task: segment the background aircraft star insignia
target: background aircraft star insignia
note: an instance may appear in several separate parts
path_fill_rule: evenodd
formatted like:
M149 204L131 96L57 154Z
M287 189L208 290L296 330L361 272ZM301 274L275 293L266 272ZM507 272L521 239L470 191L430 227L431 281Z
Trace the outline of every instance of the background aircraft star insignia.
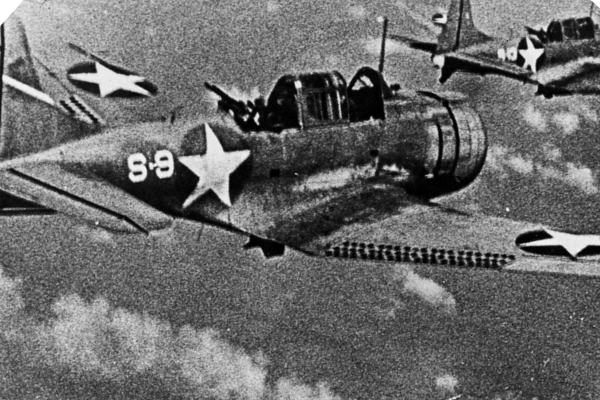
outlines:
M530 38L526 37L527 48L523 50L519 50L520 55L524 58L524 63L523 68L527 69L529 66L534 74L537 73L537 63L539 59L545 52L544 48L536 48Z
M144 82L145 78L140 76L123 74L113 70L98 62L95 62L95 66L96 72L73 73L69 74L69 79L77 81L97 84L99 89L100 96L105 97L120 90L148 97L152 94L147 90L137 84Z
M206 144L206 152L204 156L197 155L180 157L179 160L195 174L199 179L197 186L184 202L183 208L187 208L200 197L211 189L226 206L231 207L232 205L229 193L229 182L230 174L234 172L250 155L250 150L245 150L225 152L220 142L208 124L205 124Z

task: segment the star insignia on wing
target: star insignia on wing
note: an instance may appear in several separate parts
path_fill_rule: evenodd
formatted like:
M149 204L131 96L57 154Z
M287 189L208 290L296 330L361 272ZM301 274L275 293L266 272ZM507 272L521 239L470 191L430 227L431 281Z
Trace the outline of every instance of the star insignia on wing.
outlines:
M198 184L191 194L186 199L183 204L184 209L188 207L211 189L226 206L232 207L229 191L230 176L250 155L250 150L242 150L229 152L225 152L220 142L208 124L205 124L206 146L206 152L203 156L197 155L180 157L179 161L183 164L199 178Z
M554 247L559 246L566 250L573 259L576 259L579 254L589 246L600 246L600 236L596 235L585 235L571 234L547 229L543 229L547 234L551 236L550 238L542 239L520 244L520 247L524 248L531 247Z
M533 43L527 35L526 39L527 47L528 48L519 50L519 54L523 57L524 61L523 69L527 69L529 66L534 74L537 73L537 62L542 55L544 54L545 50L544 48L535 48Z
M95 62L95 66L96 72L78 73L73 73L69 74L69 78L73 80L84 82L97 84L99 88L100 96L105 97L117 91L121 90L145 96L152 96L149 91L138 85L138 84L147 80L143 77L135 75L122 74L113 70L99 62Z

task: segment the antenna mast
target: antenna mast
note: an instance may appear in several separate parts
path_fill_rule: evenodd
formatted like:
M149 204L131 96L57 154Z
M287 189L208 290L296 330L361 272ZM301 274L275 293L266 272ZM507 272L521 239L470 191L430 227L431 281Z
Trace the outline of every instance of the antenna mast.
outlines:
M383 30L382 41L380 57L379 66L379 73L381 74L383 73L385 57L385 49L387 33L388 25L388 19L387 17L383 17Z

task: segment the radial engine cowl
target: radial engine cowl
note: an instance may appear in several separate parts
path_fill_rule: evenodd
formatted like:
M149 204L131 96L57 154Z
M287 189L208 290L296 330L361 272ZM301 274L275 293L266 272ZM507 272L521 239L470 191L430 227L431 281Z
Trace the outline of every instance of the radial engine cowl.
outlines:
M438 101L415 106L407 103L392 103L387 105L388 126L397 129L397 134L401 136L394 162L406 170L410 174L404 185L405 189L409 194L428 199L451 193L463 189L473 182L483 168L487 152L487 135L479 114L473 109L460 102L452 103L432 93L421 93L425 96Z

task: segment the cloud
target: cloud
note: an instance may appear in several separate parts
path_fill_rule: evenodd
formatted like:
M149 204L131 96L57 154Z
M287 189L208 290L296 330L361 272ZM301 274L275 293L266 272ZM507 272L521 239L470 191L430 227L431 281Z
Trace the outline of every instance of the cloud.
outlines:
M277 384L275 393L277 399L286 400L339 400L339 398L332 393L322 382L313 387L299 384L293 380L283 378Z
M136 313L113 307L102 297L88 303L76 295L68 295L55 302L52 309L56 317L44 323L29 317L24 311L20 290L20 281L7 278L0 268L0 336L3 356L8 353L12 357L0 358L0 372L9 371L0 390L0 397L14 397L14 393L24 393L32 387L47 391L57 390L86 396L83 388L90 390L89 395L116 398L131 398L122 391L133 390L134 396L143 398L154 397L142 392L155 390L164 394L160 397L227 399L290 399L339 400L324 383L308 386L284 377L272 385L267 383L266 360L260 353L252 355L228 343L213 329L198 330L186 325L177 331L168 323L143 313Z
M588 104L584 103L579 103L571 107L575 107L580 115L586 120L595 123L597 123L599 120L597 111Z
M502 146L495 146L491 147L488 153L487 165L491 169L500 173L502 178L506 178L511 171L522 175L529 176L536 174L547 180L555 180L576 188L588 195L598 194L599 190L595 173L589 168L580 164L563 161L561 150L549 145L544 145L544 159L541 161L536 161L532 158L520 154L512 151Z
M8 326L8 322L22 310L23 306L23 302L21 298L19 290L21 285L21 281L16 279L14 280L5 277L2 269L0 269L0 326L3 332L4 333Z
M543 153L547 160L556 162L560 162L560 161L562 157L562 151L557 147L555 147L549 144L543 144L542 149Z
M579 128L580 124L580 118L578 114L571 113L567 112L559 113L553 116L553 121L557 126L561 128L566 135L569 135L573 133Z
M507 165L517 172L523 174L527 175L532 173L534 169L534 164L532 160L526 159L519 155L514 155L509 157L506 161Z
M583 122L594 123L598 122L598 115L596 111L587 104L576 98L570 98L568 102L561 101L557 102L543 102L537 107L533 104L528 104L525 108L522 115L523 119L532 127L540 132L548 132L551 124L560 130L565 135L570 135L578 130Z
M456 314L456 301L452 295L447 290L430 279L424 278L411 271L402 270L396 267L394 269L397 280L405 282L403 288L406 292L417 296L427 303L439 307L448 314Z
M524 120L531 126L537 130L541 132L546 132L548 128L548 124L546 119L543 113L537 109L532 104L528 104L524 111L523 116Z
M271 13L275 13L279 11L281 8L282 7L281 4L279 4L277 0L268 0L267 3L267 12Z
M571 181L576 183L579 188L584 191L587 195L597 194L599 190L596 184L596 180L593 173L590 168L579 165L572 163L567 163L567 180Z
M454 376L447 374L446 375L440 376L436 378L436 386L441 389L450 393L455 393L456 388L458 384L458 381Z

